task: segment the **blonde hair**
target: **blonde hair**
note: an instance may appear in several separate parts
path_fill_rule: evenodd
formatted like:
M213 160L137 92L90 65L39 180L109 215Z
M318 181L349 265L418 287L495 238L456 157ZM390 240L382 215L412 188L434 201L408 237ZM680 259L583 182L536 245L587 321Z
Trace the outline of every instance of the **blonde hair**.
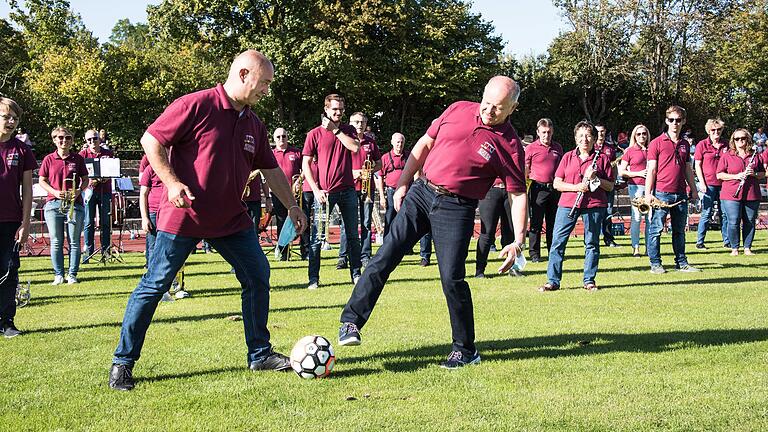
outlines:
M681 118L686 119L687 114L685 109L678 105L672 105L666 110L666 114L667 116L670 114L674 112L678 113L681 117Z
M73 136L71 132L66 128L62 126L56 126L51 132L51 138L53 139L57 133L58 132L64 132L66 135Z
M636 134L639 130L643 129L647 132L646 148L650 142L650 132L648 128L644 125L643 124L639 124L633 128L630 138L630 142L629 147L639 146L639 145L636 140Z
M708 119L705 125L705 131L708 135L709 134L712 128L718 126L716 127L720 127L724 128L725 124L722 120L718 118L713 118L715 119Z
M734 137L735 134L739 132L743 132L746 136L747 147L746 149L748 153L751 153L754 149L751 133L747 129L743 128L737 128L732 134L729 141L729 149L734 152L736 151L736 147Z

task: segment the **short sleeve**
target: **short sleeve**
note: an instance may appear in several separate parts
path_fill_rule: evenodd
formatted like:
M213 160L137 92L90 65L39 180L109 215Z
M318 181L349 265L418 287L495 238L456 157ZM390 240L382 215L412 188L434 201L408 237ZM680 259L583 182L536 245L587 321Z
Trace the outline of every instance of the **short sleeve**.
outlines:
M456 102L448 107L439 117L432 122L426 133L430 138L435 139L437 136L441 127L444 122L445 118L449 116L456 108L461 102Z
M659 153L659 149L658 140L656 139L650 143L647 154L647 161L657 161L658 159Z
M565 179L565 173L567 162L568 157L564 154L560 161L556 170L554 177L557 178Z
M23 161L22 170L25 171L33 170L38 167L34 154L30 149L23 149L23 155L24 159Z
M194 123L194 115L182 97L170 104L160 116L148 127L147 132L160 142L165 147L169 147L185 140L183 138L191 134Z
M154 172L151 166L147 166L142 172L139 178L139 185L151 188L151 179Z
M316 129L313 129L307 134L304 145L302 151L302 155L312 157L317 155L317 138Z
M258 135L259 144L256 146L257 152L255 153L251 169L253 170L258 169L270 169L277 168L278 164L274 155L270 147L265 127L260 124Z
M77 172L78 176L82 177L83 176L88 176L88 171L85 163L85 159L83 157L79 157L77 161Z
M49 177L50 166L51 162L50 163L51 158L47 155L43 160L39 169L38 174L41 177Z
M513 144L516 148L516 152L511 155L511 166L508 166L508 172L505 179L505 184L507 192L516 193L523 193L526 191L525 168L525 153L523 148L519 141L515 140Z
M717 165L716 172L719 173L724 172L722 173L727 173L728 165L728 157L720 157Z

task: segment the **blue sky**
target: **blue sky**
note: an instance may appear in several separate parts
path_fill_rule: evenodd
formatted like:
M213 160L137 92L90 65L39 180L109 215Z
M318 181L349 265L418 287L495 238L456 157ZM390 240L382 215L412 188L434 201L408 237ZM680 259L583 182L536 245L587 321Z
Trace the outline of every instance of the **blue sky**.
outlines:
M544 53L552 40L565 26L564 22L550 0L535 0L531 1L515 0L474 0L473 10L480 13L486 20L493 22L497 33L505 39L507 51L517 56ZM115 23L120 19L127 18L132 22L142 22L146 20L146 4L159 4L160 1L132 0L115 1L101 0L70 0L71 8L81 15L86 26L103 42L107 40ZM8 18L9 8L5 0L0 0L0 17Z

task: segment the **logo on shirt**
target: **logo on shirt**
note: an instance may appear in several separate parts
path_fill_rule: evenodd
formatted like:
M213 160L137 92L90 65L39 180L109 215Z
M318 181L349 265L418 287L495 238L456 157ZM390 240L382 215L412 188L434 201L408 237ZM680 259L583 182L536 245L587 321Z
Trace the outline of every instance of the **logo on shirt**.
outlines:
M77 167L76 163L72 162L68 162L70 163L67 163L67 171L70 173L68 174L73 174L77 171Z
M495 147L491 144L487 142L485 142L480 145L480 148L477 153L487 161L489 161L491 157L491 156L495 151Z
M13 152L8 154L7 157L7 165L11 167L20 165L19 164L19 154L15 151Z
M255 152L255 140L253 136L251 135L245 135L244 140L244 150L248 151L250 153L254 154Z
M297 160L297 156L294 154L290 154L288 157L289 161L291 161L292 162Z

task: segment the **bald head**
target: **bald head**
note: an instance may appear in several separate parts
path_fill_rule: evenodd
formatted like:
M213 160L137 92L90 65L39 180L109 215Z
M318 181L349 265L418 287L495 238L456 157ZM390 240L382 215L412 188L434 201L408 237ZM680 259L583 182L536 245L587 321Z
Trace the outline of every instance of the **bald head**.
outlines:
M225 90L228 96L232 101L235 108L240 110L246 105L250 106L256 104L258 100L267 95L269 87L274 77L274 67L271 62L265 55L258 51L254 50L248 50L241 53L234 59L230 68L228 78L224 85Z
M480 113L483 123L490 126L497 125L505 122L509 115L515 110L518 105L517 101L520 93L520 87L515 81L508 77L504 76L496 76L491 78L485 87L480 108Z
M276 128L273 134L273 137L276 148L283 150L287 147L288 143L288 139L287 132L284 128Z

